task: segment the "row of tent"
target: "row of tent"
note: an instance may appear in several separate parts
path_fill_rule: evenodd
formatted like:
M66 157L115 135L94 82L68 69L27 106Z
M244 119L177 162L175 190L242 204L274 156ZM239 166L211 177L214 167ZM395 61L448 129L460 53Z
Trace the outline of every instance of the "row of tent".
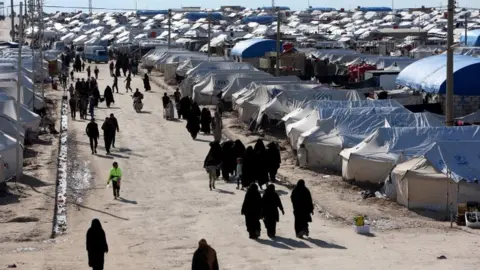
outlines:
M412 113L394 99L382 100L366 99L364 95L356 90L340 90L330 89L316 83L301 81L293 77L275 77L257 70L246 63L197 61L185 60L179 65L178 73L184 77L181 87L183 95L188 95L201 105L217 104L216 96L221 92L223 98L237 110L239 119L249 124L262 122L265 117L270 121L280 121L284 123L286 135L302 166L313 169L327 169L341 173L345 180L365 183L384 184L386 195L400 204L413 209L419 208L448 213L450 209L450 204L477 200L480 196L480 187L477 182L480 171L480 155L474 151L480 144L480 130L477 126L455 127L444 127L442 116L430 113ZM464 118L479 118L473 114Z
M16 146L17 148L17 121L21 121L19 132L21 141L19 142L22 148L26 142L38 135L41 119L39 115L33 112L36 110L43 109L45 105L43 98L39 93L34 92L34 81L42 81L45 77L47 73L47 69L45 63L31 56L31 52L26 49L22 56L23 63L20 79L17 72L18 69L17 65L18 51L6 50L0 51L0 160L0 183L15 177L17 165L23 170L23 151L20 151L20 163L17 163ZM16 108L18 89L18 83L20 83L20 110L18 115ZM33 62L37 63L37 67L33 72Z

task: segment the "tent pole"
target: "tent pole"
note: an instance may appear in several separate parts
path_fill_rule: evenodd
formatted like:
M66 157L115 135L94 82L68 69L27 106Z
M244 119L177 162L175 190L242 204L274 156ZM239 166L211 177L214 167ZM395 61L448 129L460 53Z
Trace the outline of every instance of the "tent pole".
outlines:
M276 8L277 12L277 26L276 45L276 63L275 72L275 76L280 76L280 72L279 68L280 62L280 24L280 11L279 7Z
M208 59L210 62L211 50L211 12L209 12L208 15L208 44L207 48L208 52L207 51Z
M23 35L23 16L22 12L23 6L23 2L19 2L19 7L20 11L19 16L20 16L19 21L19 40L18 55L17 78L17 89L16 112L17 116L16 123L16 174L15 178L17 182L21 177L21 171L20 167L23 163L20 157L21 146L20 143L21 136L20 131L21 126L20 119L20 113L21 91L22 85L21 87L22 65L22 57Z
M170 50L171 44L171 19L172 15L171 17L172 12L170 8L168 11L168 50Z
M453 70L454 66L453 51L454 34L453 36L454 20L454 10L455 6L454 4L454 0L448 0L448 19L447 42L447 54L446 73L447 71L446 78L446 101L445 105L446 119L446 126L453 126L453 91L454 93L453 84Z

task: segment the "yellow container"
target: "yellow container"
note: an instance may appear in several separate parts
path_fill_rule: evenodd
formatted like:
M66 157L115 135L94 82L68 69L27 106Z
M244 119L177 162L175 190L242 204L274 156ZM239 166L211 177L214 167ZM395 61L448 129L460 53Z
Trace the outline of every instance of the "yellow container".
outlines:
M355 226L364 226L364 216L358 216L354 217L354 222Z

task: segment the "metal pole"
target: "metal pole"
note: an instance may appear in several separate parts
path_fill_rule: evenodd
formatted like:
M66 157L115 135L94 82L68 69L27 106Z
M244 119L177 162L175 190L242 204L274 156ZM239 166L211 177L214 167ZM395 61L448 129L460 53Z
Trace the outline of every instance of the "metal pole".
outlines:
M21 136L20 132L21 126L20 113L21 93L22 85L21 87L22 65L22 57L23 35L23 16L22 12L23 6L23 2L20 2L19 5L20 10L19 15L20 16L19 21L19 41L18 52L17 81L17 88L16 111L17 116L16 123L16 180L20 179L22 175L21 166L23 166L23 162L20 157L21 146L20 144Z
M208 15L208 47L207 45L208 53L207 51L208 56L208 60L210 60L211 52L211 12L209 12Z
M35 70L35 51L34 47L35 43L35 18L34 20L35 14L35 4L34 0L31 0L30 8L31 18L32 37L30 44L31 49L32 53L32 66L33 76L32 81L33 79L32 91L35 98L36 73ZM32 101L33 105L32 105L34 109L35 107L35 99L34 97Z
M465 24L464 22L465 26L465 46L467 46L467 42L468 38L467 33L468 35L468 22L467 13L465 13Z
M446 101L445 105L446 119L446 126L453 126L453 91L454 93L453 84L453 69L454 61L453 56L454 58L453 51L453 42L454 34L453 36L454 20L454 0L448 0L448 18L447 41L447 56L446 73L447 71L446 78Z
M170 8L168 11L168 50L170 50L171 44L171 16L172 18L171 13L172 12Z
M14 2L15 1L11 0L11 29L12 33L11 34L12 42L16 41L15 40L15 27L14 18L15 20L14 11Z
M40 67L42 71L42 75L43 73L43 67L44 69L43 60L43 38L44 34L43 17L43 0L38 0L38 5L39 21L39 55ZM44 84L43 78L42 77L41 87L41 91L43 100L45 99Z
M280 63L280 20L280 11L278 7L277 8L277 26L276 45L276 61L275 74L276 76L280 76L280 71L279 67Z

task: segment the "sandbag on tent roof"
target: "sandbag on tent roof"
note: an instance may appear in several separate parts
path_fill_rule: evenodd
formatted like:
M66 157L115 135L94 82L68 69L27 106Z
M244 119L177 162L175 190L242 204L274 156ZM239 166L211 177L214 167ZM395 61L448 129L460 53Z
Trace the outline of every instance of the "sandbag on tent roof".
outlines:
M304 143L307 154L307 167L326 168L341 171L342 165L342 160L339 154L343 149L347 149L355 146L381 127L428 127L443 126L442 122L433 117L429 114L419 113L409 113L405 114L386 114L364 115L337 115L330 118L317 121L316 126L298 136L297 144L297 148Z
M176 74L183 77L185 76L187 71L199 65L200 63L205 62L211 61L212 62L232 62L222 57L210 57L210 59L207 58L209 57L202 57L196 56L180 63L176 70Z
M342 108L338 109L326 108L316 108L311 111L305 111L300 115L296 115L288 119L285 123L286 134L289 139L293 149L297 149L297 139L302 133L316 126L318 121L332 117L351 115L364 115L362 116L383 114L383 115L395 113L398 114L407 114L412 112L403 107L358 107L356 108Z
M223 99L228 102L232 101L232 95L240 91L246 87L253 82L257 82L261 83L266 82L274 83L276 84L280 82L288 82L297 83L301 81L298 76L282 76L276 77L268 75L265 77L245 78L241 77L237 78L230 82L228 86L224 88L222 96Z
M194 101L201 105L212 105L216 104L218 100L216 96L222 91L236 78L252 78L259 77L257 78L274 77L269 74L262 71L250 70L226 70L228 71L216 72L211 72L201 80L201 81L194 85L193 90L192 97Z
M282 118L286 125L290 124L303 118L307 116L315 110L328 108L333 109L350 108L373 107L395 107L404 108L401 104L396 101L392 99L382 100L369 100L353 101L343 101L321 100L313 100L306 103L300 108L293 111Z
M41 117L35 113L29 110L27 106L21 103L20 110L20 116L18 117L16 112L15 99L11 97L4 93L0 93L0 113L7 115L16 121L16 120L20 119L26 130L34 132L37 132L39 128L41 120Z
M480 140L480 127L472 126L464 127L440 127L418 128L380 128L374 133L356 146L352 148L343 150L340 154L342 157L342 174L345 179L365 182L382 183L391 171L394 165L401 160L403 161L425 152L437 141L457 141Z
M2 131L0 131L0 155L2 156L4 164L4 173L5 181L15 177L16 173L17 160L16 151L16 139L13 137L8 135ZM20 163L17 165L20 166L20 171L23 172L23 148L20 152L20 158L19 156Z
M261 107L257 122L265 115L270 119L280 120L287 114L298 108L301 108L303 104L311 100L339 100L358 101L366 98L356 90L341 90L324 88L323 86L318 86L312 89L301 91L282 91L274 96L268 103Z
M480 196L480 185L477 180L480 175L480 159L478 158L479 152L471 149L480 149L480 141L466 141L456 142L440 141L433 144L431 148L420 156L399 164L391 171L389 179L385 183L387 190L391 190L387 195L398 203L412 209L420 209L440 212L446 214L449 212L451 204L455 205L472 201L477 201Z
M265 105L273 99L279 94L283 91L298 92L306 91L313 88L318 87L318 85L312 84L287 84L265 85L260 85L245 95L235 101L236 107L239 113L239 117L242 121L246 122L250 122L251 119L253 119L254 115L258 115L259 110Z

